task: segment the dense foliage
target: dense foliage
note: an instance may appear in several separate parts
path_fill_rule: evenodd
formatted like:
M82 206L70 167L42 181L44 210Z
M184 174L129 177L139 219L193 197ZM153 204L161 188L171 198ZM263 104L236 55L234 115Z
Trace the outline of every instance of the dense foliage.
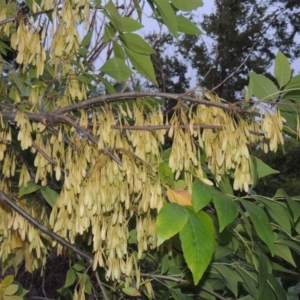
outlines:
M150 56L156 52L138 33L143 25L145 5L152 11L152 18L165 25L175 38L179 32L199 35L200 29L182 14L200 7L202 0L177 0L129 1L121 5L108 1L69 0L57 2L45 0L22 3L0 0L0 50L1 54L0 101L0 255L3 277L0 288L0 299L13 300L34 297L73 299L129 299L133 297L141 299L290 299L298 294L299 286L283 287L280 280L281 273L297 274L288 264L295 267L293 255L300 253L300 199L279 188L273 196L258 195L254 190L260 179L279 172L251 153L250 146L260 147L266 153L284 145L284 135L300 136L299 102L300 98L300 75L293 76L288 59L281 51L277 54L274 64L274 82L261 74L249 72L249 84L239 105L233 105L211 92L202 90L192 95L149 91L135 91L137 74L158 85ZM40 275L50 280L49 271L60 258L65 277L56 290L35 285L36 276L31 276L30 292L21 285L27 286L26 276L14 277L22 268L31 273L41 271ZM174 103L166 107L165 101Z

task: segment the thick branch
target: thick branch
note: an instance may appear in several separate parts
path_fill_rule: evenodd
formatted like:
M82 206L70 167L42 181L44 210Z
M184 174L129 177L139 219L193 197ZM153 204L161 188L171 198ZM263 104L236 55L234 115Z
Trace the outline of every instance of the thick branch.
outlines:
M42 232L49 236L62 245L73 251L84 259L91 264L93 263L93 256L81 250L77 247L64 239L49 229L26 212L20 207L12 200L1 190L0 191L0 199L6 203L11 208L18 213L28 221Z
M52 111L53 114L60 114L85 108L103 105L103 104L108 103L112 103L117 101L133 99L147 97L153 97L164 98L172 100L183 100L188 101L192 103L202 104L208 106L212 106L221 108L225 110L233 110L237 113L247 113L247 111L242 111L239 107L235 106L228 105L227 103L214 102L207 100L195 98L187 95L182 94L178 94L157 92L125 92L127 93L122 93L103 95L91 98L85 101L61 108Z

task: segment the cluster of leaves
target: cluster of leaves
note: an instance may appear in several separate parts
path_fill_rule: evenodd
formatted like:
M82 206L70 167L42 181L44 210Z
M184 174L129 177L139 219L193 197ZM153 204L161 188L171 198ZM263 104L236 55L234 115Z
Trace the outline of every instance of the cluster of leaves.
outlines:
M284 144L283 132L296 136L300 135L299 108L294 102L299 101L299 76L291 77L291 69L287 58L280 52L275 59L275 71L276 85L262 74L250 73L250 84L244 92L245 100L239 107L231 106L212 93L202 92L195 96L145 92L115 93L119 86L129 87L135 70L156 84L157 82L150 56L156 52L137 32L142 26L143 4L135 0L127 6L118 7L111 1L66 0L58 3L37 0L28 2L28 12L21 14L15 2L0 1L1 65L3 69L0 80L0 164L2 171L0 178L0 250L3 272L12 265L16 270L23 259L28 272L45 266L48 251L69 255L72 265L59 292L64 298L83 299L89 294L105 299L127 295L148 299L191 299L197 296L207 299L230 297L253 299L287 299L287 293L276 277L276 272L294 273L277 262L282 259L295 267L292 252L299 253L299 229L300 205L297 197L290 197L280 188L273 197L258 196L253 190L259 179L275 172L259 159L249 154L249 144L259 142L262 148L276 151L278 144ZM199 30L181 11L190 11L202 5L202 0L148 0L148 4L153 14L153 18L166 25L175 38L179 33L198 34ZM26 292L13 283L13 277L6 277L3 298L23 297ZM107 49L105 61L97 71L92 68L93 58ZM172 99L177 102L171 113L162 109L164 99ZM15 51L16 69L5 58L10 47ZM84 38L80 39L78 24L87 25ZM164 151L166 136L172 141L172 147ZM106 93L100 94L98 81L105 87ZM104 20L97 30L97 18ZM298 293L295 286L292 294Z

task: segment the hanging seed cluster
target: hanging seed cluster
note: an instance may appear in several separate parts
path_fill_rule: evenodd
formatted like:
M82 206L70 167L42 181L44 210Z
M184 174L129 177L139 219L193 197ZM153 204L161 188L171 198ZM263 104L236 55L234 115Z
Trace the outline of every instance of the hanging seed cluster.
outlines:
M30 150L34 157L34 165L29 168L16 157L12 147L6 143L0 143L1 150L2 184L15 175L15 166L20 165L19 186L26 186L30 179L44 186L54 179L63 183L61 191L49 219L49 226L58 234L74 244L77 236L83 236L87 243L92 246L94 257L94 270L98 265L105 268L107 277L118 280L122 274L130 275L132 271L132 252L128 250L129 231L135 227L137 233L138 257L149 248L154 249L157 245L155 229L155 220L157 213L165 203L164 188L156 169L162 161L162 147L167 136L173 140L169 161L169 165L177 178L183 178L190 189L195 176L208 184L213 184L206 177L202 169L201 156L205 155L207 166L218 183L224 174L235 171L234 188L247 191L252 184L251 163L248 147L250 143L262 142L272 150L276 150L277 143L283 143L281 130L283 121L278 111L259 120L252 118L246 120L236 114L218 107L201 105L185 106L179 101L170 120L164 119L161 106L149 105L141 99L137 99L133 105L107 105L100 109L81 110L77 123L82 128L89 131L99 141L96 145L71 126L64 124L54 125L55 133L49 131L44 124L30 121L25 113L17 113L15 120L18 131L17 139L22 150ZM3 260L12 249L8 246L12 238L27 242L36 246L28 249L35 261L34 268L44 262L46 250L40 233L22 219L2 205L1 224L6 224L1 251ZM11 141L10 125L2 119L0 133L2 138ZM167 125L167 128L152 130L121 130L132 124L140 128L163 125ZM104 148L112 149L113 153L123 164L118 164L105 153ZM210 129L202 129L199 124L212 125ZM25 202L22 198L16 201L23 207ZM44 213L41 222L48 224ZM32 207L30 213L40 217ZM252 135L251 130L262 133ZM63 249L57 244L59 253ZM218 101L212 95L212 101ZM33 179L29 174L35 174Z
M171 151L168 163L177 180L182 178L190 191L195 176L207 184L214 184L206 177L202 167L205 162L217 184L224 174L234 173L234 189L248 191L253 183L252 164L248 149L249 144L260 142L265 150L276 151L278 143L283 143L282 128L284 121L277 110L257 120L252 116L244 118L230 109L224 109L209 105L186 105L179 100L171 117L164 117L162 107L149 103L144 99L135 99L128 104L103 105L102 107L81 109L67 116L73 123L53 120L49 127L43 120L33 121L32 117L40 112L47 113L47 109L42 102L45 93L50 93L46 84L34 84L29 87L28 107L23 111L14 109L15 119L4 120L0 112L0 188L23 209L72 244L78 236L93 248L94 260L93 269L100 265L106 269L106 276L112 279L119 279L122 274L131 276L134 268L136 273L139 269L134 265L135 256L128 246L129 232L135 228L137 233L138 259L146 249L154 249L157 245L155 226L156 215L166 201L164 193L165 187L158 175L157 168L163 160L162 153L166 138L172 141ZM55 6L52 14L54 21L49 56L54 76L59 81L62 75L65 87L51 103L53 110L87 99L87 86L78 80L76 73L70 62L79 50L80 40L76 24L82 21L88 21L89 1L64 0L60 11ZM3 263L10 253L15 253L16 263L25 258L27 269L31 271L45 263L47 249L53 246L39 231L1 202L0 207L0 257ZM36 77L41 76L45 68L46 53L43 44L45 37L45 29L41 24L38 28L29 16L17 19L16 28L9 23L0 26L0 33L11 37L12 48L18 51L17 62L25 67L36 66ZM27 187L30 181L45 186L55 183L61 190L49 217L41 204L27 203L26 196L18 196L16 186ZM23 97L19 88L12 86L8 94L18 105ZM33 1L33 9L51 9L52 1L44 0L38 5ZM10 17L11 11L6 7L0 11L0 20ZM107 154L107 149L123 164L119 164ZM207 95L211 102L219 102L218 97ZM130 130L125 127L134 126L141 130ZM59 253L63 251L60 245L56 245ZM26 157L32 158L32 163L26 162ZM211 128L200 128L202 123ZM17 8L9 4L12 11ZM83 63L77 63L84 70ZM13 139L12 132L18 132Z

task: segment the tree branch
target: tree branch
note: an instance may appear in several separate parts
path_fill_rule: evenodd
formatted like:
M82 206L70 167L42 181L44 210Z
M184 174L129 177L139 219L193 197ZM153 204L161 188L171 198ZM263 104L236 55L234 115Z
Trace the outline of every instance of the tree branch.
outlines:
M98 284L105 300L109 300L106 294L106 292L101 281L98 273L96 272L95 271L95 276Z
M12 200L1 190L0 191L0 199L4 202L15 211L23 217L34 226L37 228L42 232L49 236L62 245L66 247L74 252L91 264L93 263L93 256L81 250L77 247L64 239L49 229L26 212L20 207Z

